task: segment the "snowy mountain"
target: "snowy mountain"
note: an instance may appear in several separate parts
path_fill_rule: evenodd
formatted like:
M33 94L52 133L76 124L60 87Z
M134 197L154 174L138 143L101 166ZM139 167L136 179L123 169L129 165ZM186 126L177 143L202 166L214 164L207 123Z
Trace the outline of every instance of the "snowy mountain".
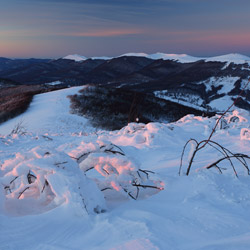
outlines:
M208 138L220 116L206 117L188 115L173 123L130 123L122 129L114 131L97 130L91 126L86 118L70 113L70 100L66 96L78 94L81 87L76 87L35 95L29 109L22 115L0 125L0 249L73 249L161 249L201 250L216 249L224 250L235 249L249 250L250 241L250 227L249 222L250 193L249 171L246 167L250 162L246 157L245 162L232 157L232 162L225 160L209 169L205 168L218 160L225 154L209 144L197 154L189 175L186 175L187 165L195 146L194 141L187 146L180 172L180 159L184 145L191 138L200 141ZM250 141L250 114L247 110L236 109L227 113L216 128L212 139L231 152L249 155ZM228 77L225 81L231 86L234 79ZM207 86L208 92L213 85L212 79Z
M245 63L249 65L250 61L250 57L236 53L232 53L230 54L219 56L206 58L206 61L212 61L227 62L237 64L245 64Z
M250 57L241 54L235 53L212 57L195 57L185 54L170 54L158 52L153 54L139 53L126 53L116 57L108 57L104 56L98 57L92 57L88 58L93 60L97 59L110 60L114 58L124 57L125 56L140 57L144 57L155 60L163 59L164 60L172 60L177 61L182 63L186 63L195 62L200 60L204 60L208 62L212 61L221 62L228 62L236 64L245 64L245 63L249 64L250 62ZM77 62L86 60L87 58L84 56L79 55L75 54L76 55L69 55L65 57L62 58L65 59L73 60Z

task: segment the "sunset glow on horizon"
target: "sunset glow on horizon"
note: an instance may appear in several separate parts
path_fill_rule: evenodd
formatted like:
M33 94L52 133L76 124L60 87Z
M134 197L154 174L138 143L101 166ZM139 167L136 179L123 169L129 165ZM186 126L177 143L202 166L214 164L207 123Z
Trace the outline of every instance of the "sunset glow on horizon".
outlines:
M250 16L248 12L250 8L250 2L246 0L223 0L219 1L211 0L200 1L196 0L147 0L143 1L137 0L126 1L122 0L110 0L106 1L96 0L71 0L35 0L12 0L1 3L0 16L0 57L21 58L35 57L48 58L55 58L77 53L86 56L114 56L129 52L138 52L153 53L157 52L172 53L184 53L196 56L211 56L232 53L238 53L250 55L250 32L249 28L250 22Z

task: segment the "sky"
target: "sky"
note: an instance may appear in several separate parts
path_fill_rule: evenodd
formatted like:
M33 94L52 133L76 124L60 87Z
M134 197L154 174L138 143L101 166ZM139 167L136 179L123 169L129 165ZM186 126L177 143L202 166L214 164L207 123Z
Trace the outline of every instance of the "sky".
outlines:
M113 0L0 0L0 57L19 58L59 58L71 54L79 54L85 56L115 56L130 52L154 53L158 52L182 54L183 53L195 56L212 56L230 53L240 53L250 56L250 0L244 0Z

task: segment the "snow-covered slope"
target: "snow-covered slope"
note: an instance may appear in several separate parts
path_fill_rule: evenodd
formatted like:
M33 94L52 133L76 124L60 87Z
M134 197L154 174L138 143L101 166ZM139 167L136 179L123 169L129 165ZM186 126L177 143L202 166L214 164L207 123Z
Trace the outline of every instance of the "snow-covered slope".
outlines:
M202 140L207 138L219 117L205 118L187 115L175 123L152 123L146 124L132 123L118 131L96 131L86 125L86 119L69 114L69 101L65 96L76 93L77 87L36 96L29 110L22 116L22 120L27 121L27 133L7 135L15 123L19 121L20 117L0 126L0 209L0 249L57 249L91 249L95 250L120 249L152 249L210 250L215 249L226 250L235 249L248 250L250 243L250 192L250 180L246 170L241 164L234 162L239 178L236 178L230 163L225 161L220 165L223 175L215 168L208 170L203 167L221 157L221 153L212 147L199 151L189 176L184 175L187 163L185 159L181 175L178 175L181 154L184 144L191 138ZM250 115L248 111L236 110L227 114L220 126L216 130L213 139L234 152L249 154L250 142ZM130 195L135 195L139 187L138 199L134 200ZM145 185L142 189L139 185Z
M236 53L230 53L232 54L228 54L214 57L210 57L206 59L206 61L210 61L227 62L231 62L237 64L241 64L248 63L249 65L250 61L250 57Z
M0 134L8 134L17 126L15 125L21 124L26 130L31 131L35 133L58 133L70 131L74 131L76 132L84 130L85 125L86 127L87 120L82 117L69 113L70 101L66 96L75 94L79 90L83 87L74 87L70 88L51 92L34 96L34 98L28 110L23 114L17 117L6 122L0 126Z
M232 104L237 97L240 92L240 90L235 91L236 83L240 83L240 88L242 89L249 85L248 79L242 79L239 77L225 76L227 77L210 77L206 80L194 83L199 87L199 85L203 85L206 91L207 96L205 101L200 95L193 93L183 92L177 89L175 92L170 90L170 91L167 90L155 91L154 94L156 96L163 99L168 100L182 104L186 106L192 107L199 110L205 111L209 108L215 111L219 111L223 112ZM243 95L242 99L246 104L250 104L249 100ZM183 83L182 86L188 86L190 83ZM234 92L232 95L232 90Z

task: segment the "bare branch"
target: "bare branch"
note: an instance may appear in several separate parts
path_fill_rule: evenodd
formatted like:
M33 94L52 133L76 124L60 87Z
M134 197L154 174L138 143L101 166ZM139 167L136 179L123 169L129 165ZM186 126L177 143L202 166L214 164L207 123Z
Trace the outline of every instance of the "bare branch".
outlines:
M225 115L236 103L242 95L245 90L247 87L250 81L250 79L249 79L235 100L219 118L216 123L213 129L208 138L208 139L198 142L194 139L189 139L184 146L181 157L180 165L179 170L179 176L181 173L181 171L183 163L183 159L186 149L187 145L191 142L195 142L196 143L196 147L192 154L192 155L187 168L186 175L189 175L190 170L192 166L194 159L197 153L207 145L211 146L212 147L219 152L224 156L215 162L210 165L207 169L211 168L212 167L216 167L221 172L222 172L220 168L218 167L218 163L219 163L224 160L228 160L237 178L238 176L235 167L231 159L235 158L246 168L249 175L250 175L250 172L246 159L250 159L248 155L238 154L233 153L218 143L214 141L211 140L212 137L218 125L221 120Z
M189 140L188 140L184 146L181 156L181 160L179 170L179 176L181 173L181 171L183 163L183 159L186 148L189 143L193 141L197 144L195 145L198 145L198 143L195 139L191 139Z
M24 192L30 188L31 187L26 187L23 191L19 193L18 200Z

